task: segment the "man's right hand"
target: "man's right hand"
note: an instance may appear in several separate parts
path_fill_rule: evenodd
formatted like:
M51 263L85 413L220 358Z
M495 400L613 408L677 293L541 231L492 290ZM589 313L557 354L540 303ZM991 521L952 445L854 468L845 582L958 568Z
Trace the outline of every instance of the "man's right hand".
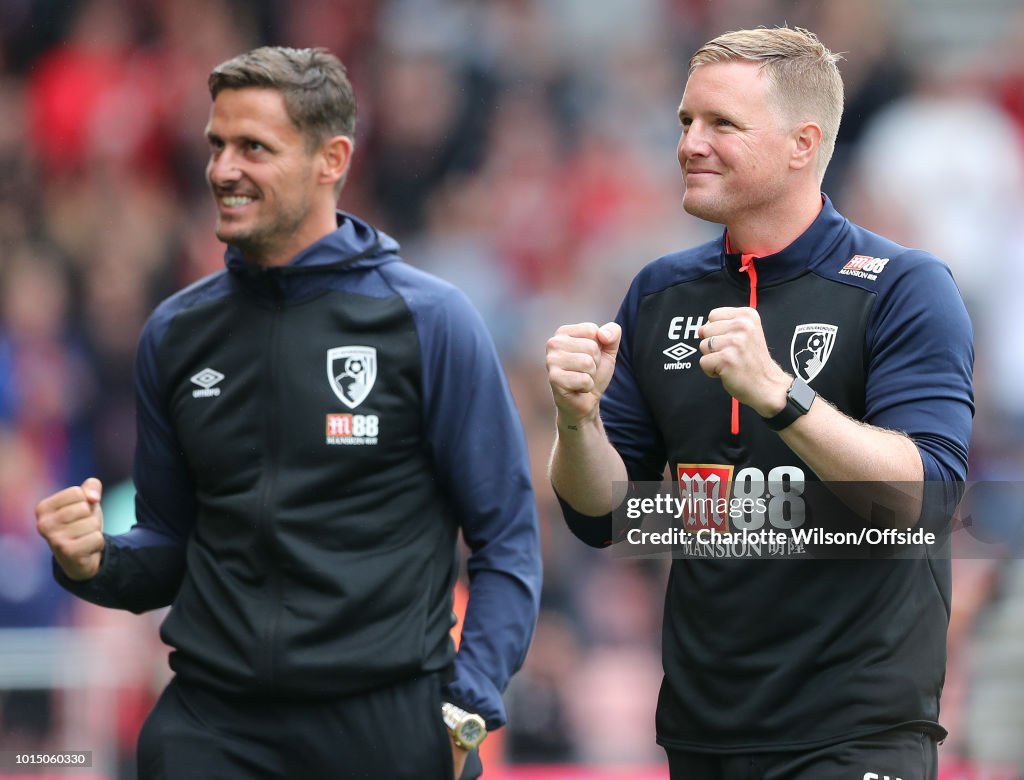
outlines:
M70 579L80 581L91 579L98 572L105 544L102 513L99 502L102 494L102 484L98 479L89 478L79 487L71 487L50 496L40 502L36 508L37 530L49 545L58 564Z
M571 427L598 419L600 400L611 380L621 337L621 328L616 322L610 322L600 327L593 322L561 326L547 343L546 360L549 381L561 424Z

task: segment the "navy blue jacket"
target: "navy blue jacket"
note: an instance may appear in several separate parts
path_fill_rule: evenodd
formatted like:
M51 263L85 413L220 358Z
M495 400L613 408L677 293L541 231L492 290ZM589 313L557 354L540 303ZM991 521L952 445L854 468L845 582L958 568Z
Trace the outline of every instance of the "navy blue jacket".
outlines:
M524 658L537 616L541 576L537 520L524 436L496 351L480 317L457 289L400 261L396 242L353 217L339 213L339 228L278 269L250 266L233 248L227 251L227 270L205 278L160 304L144 329L137 360L138 439L135 463L137 525L126 534L108 538L100 572L86 584L57 577L69 590L97 604L140 611L171 605L160 635L172 647L171 666L185 679L232 694L301 697L339 697L434 670L449 674L446 697L485 718L492 729L506 720L500 694ZM469 605L457 657L450 636L459 529L468 545Z
M709 545L674 559L666 598L663 655L665 674L657 716L658 740L667 747L721 752L802 749L901 726L944 734L938 723L951 592L950 562L933 547L906 561L819 548L830 560L795 554L781 561L768 549ZM907 249L847 221L826 198L821 213L805 233L780 252L753 261L757 279L757 305L769 350L788 373L799 375L826 400L853 419L907 434L919 449L927 485L956 493L965 479L973 409L971 323L948 268L928 252ZM813 472L750 407L740 406L739 433L731 432L731 402L720 381L701 372L698 331L712 308L749 305L752 274L741 270L741 256L727 252L725 237L652 261L635 279L616 317L624 331L613 378L600 408L609 439L624 459L631 481L660 482L667 466L680 493L698 498L761 498L767 511L686 518L690 532L712 525L724 532L792 529L812 520L821 523L841 521ZM585 518L563 504L572 529L598 547L614 538L611 518Z

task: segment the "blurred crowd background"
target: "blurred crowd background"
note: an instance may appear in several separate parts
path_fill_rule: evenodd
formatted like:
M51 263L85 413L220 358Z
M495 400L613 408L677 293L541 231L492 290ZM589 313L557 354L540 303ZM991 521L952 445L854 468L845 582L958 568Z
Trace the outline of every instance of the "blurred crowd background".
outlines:
M39 498L93 474L104 480L109 529L130 526L134 410L131 374L136 342L145 318L159 299L223 265L204 177L208 71L229 57L262 43L327 47L346 62L360 102L356 163L339 203L397 237L407 261L459 284L481 310L501 351L529 437L542 524L546 570L542 617L528 661L507 694L511 725L487 743L492 767L534 764L620 767L623 778L663 758L653 739L653 707L660 678L659 640L666 561L625 560L583 547L566 532L544 474L554 420L543 365L544 342L563 322L611 320L632 276L650 259L719 233L681 211L676 112L692 50L721 31L760 24L807 25L844 58L847 109L824 189L847 216L906 244L927 248L951 264L975 326L977 404L970 479L1012 485L1024 475L1024 135L1024 4L1013 0L360 0L0 0L0 748L93 749L100 778L130 779L136 729L167 676L165 653L155 636L160 615L126 616L74 602L52 583L48 550L35 533L33 509ZM942 718L951 735L941 749L944 777L980 777L981 766L1024 777L1024 570L1012 543L999 552L956 558L948 676ZM1006 528L1021 527L1022 505L1010 499L994 510Z

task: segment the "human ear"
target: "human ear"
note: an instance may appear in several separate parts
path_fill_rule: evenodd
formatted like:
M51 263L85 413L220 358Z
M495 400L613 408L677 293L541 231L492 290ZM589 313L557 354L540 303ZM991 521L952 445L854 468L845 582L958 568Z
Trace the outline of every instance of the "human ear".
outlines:
M343 179L348 170L353 150L353 143L351 138L339 134L328 139L322 144L319 154L319 183L332 185Z
M813 122L804 122L796 128L792 137L793 143L792 152L790 160L790 167L794 169L800 169L804 168L817 158L821 146L822 134L820 126Z

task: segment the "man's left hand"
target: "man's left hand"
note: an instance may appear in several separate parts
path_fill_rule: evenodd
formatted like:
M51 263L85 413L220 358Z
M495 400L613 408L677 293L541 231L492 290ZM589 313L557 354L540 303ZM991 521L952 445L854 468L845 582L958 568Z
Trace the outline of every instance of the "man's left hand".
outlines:
M793 379L770 356L758 311L749 307L722 307L711 310L700 332L701 369L710 377L721 379L725 390L740 402L751 407L763 417L772 417L786 406L788 389Z

